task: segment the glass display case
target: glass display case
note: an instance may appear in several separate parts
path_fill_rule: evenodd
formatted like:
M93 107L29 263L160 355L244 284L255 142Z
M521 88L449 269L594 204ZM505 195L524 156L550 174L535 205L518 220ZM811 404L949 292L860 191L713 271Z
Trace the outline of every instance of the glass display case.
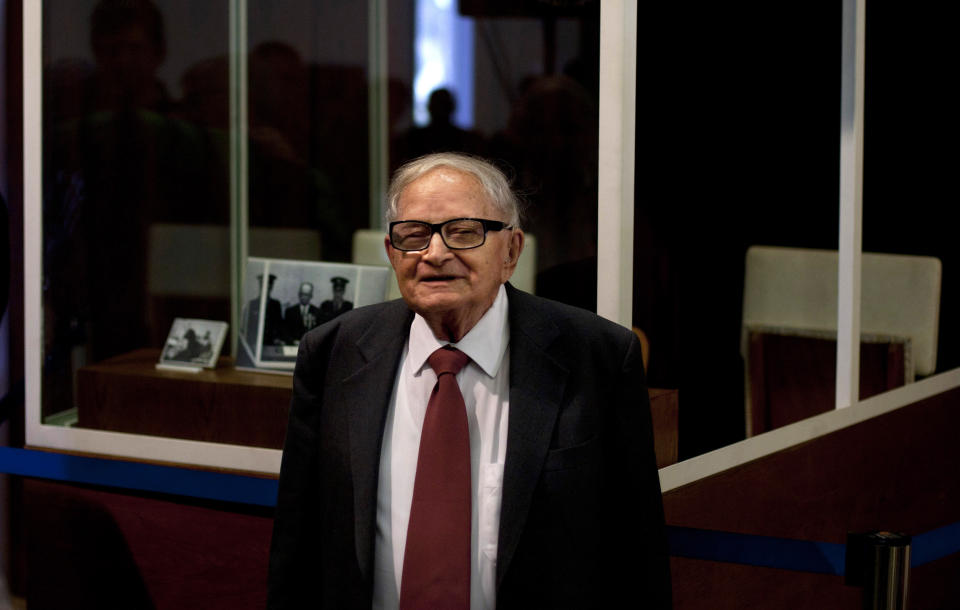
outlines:
M863 220L866 251L933 257L943 262L936 360L915 375L923 377L956 368L954 252L948 224L935 221L950 172L928 172L949 157L933 130L905 133L901 105L920 117L924 99L953 99L933 85L956 53L944 48L929 54L929 96L907 96L911 76L887 61L893 44L879 32L867 87L868 127L885 136L867 140L868 163L862 180L840 162L837 114L842 66L839 44L841 15L835 5L777 18L792 25L773 36L770 29L742 26L743 41L685 38L686 9L621 2L390 1L355 2L236 0L49 0L23 3L27 421L29 446L270 473L277 471L291 377L235 369L240 336L249 317L249 258L382 266L382 196L393 168L423 152L451 148L484 155L503 165L526 200L528 289L634 326L650 340L649 383L683 394L681 458L744 438L744 293L746 252L757 244L827 251L858 240L859 224L841 227L838 216ZM219 367L194 374L154 369L174 318L225 321L230 328ZM837 204L841 181L864 189L864 212ZM839 277L859 277L860 265L840 256ZM299 292L289 287L279 299L282 312L294 304ZM834 326L851 333L849 317ZM880 9L873 20L891 19Z
M238 0L198 3L181 0L47 0L24 8L28 273L28 445L265 472L277 471L291 387L289 366L278 375L236 368L250 316L251 260L345 264L388 265L385 258L362 245L383 228L382 198L391 171L407 160L432 151L456 150L493 158L508 173L524 196L529 291L596 310L600 64L600 2L561 7L535 2L347 2ZM154 367L176 318L229 322L230 331L218 367L193 373ZM279 313L293 310L300 295L295 288L274 291Z

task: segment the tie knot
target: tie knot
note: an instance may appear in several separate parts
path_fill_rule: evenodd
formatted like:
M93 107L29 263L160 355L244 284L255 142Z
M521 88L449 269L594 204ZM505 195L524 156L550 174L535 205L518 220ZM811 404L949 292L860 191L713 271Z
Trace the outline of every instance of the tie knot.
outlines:
M447 347L436 349L428 358L428 362L438 377L446 372L455 375L463 368L470 359L466 354L455 348Z

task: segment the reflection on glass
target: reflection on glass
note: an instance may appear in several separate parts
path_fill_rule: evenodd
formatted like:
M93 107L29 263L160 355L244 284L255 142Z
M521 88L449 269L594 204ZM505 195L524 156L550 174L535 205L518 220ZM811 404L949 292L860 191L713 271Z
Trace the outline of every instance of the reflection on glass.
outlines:
M264 0L247 1L248 40L249 200L250 256L350 262L353 231L368 227L368 173L367 8L365 3L334 3L302 0L280 3ZM296 248L297 242L291 239L294 230L305 233L313 249Z
M957 141L960 137L960 124L954 119L960 98L946 75L954 69L960 52L952 37L956 22L949 19L928 19L920 10L905 15L879 3L866 12L866 34L870 40L866 54L864 141L863 246L865 251L936 258L940 264L940 289L936 299L937 312L928 310L923 316L935 325L921 333L919 352L914 360L917 379L960 367L960 250L957 246L956 223L947 220L947 212L956 202ZM910 292L898 296L904 304L931 299L931 268L922 265L911 273Z
M211 73L226 52L225 4L138 0L48 1L44 3L43 63L44 67L44 357L43 416L67 411L76 405L74 376L80 367L143 348L161 346L174 317L227 320L229 308L228 209L225 78Z
M443 90L449 97L458 96L464 103L451 106L446 116L449 123L455 110L455 122L469 128L473 128L474 42L474 19L459 16L457 2L438 2L434 0L416 0L415 49L415 71L413 91L414 97L413 103L414 121L419 127L434 122L438 119L432 94Z
M402 90L413 90L419 101L426 96L429 119L423 126L411 125L413 116L401 115L392 125L390 166L394 169L405 161L427 153L452 150L485 156L501 165L527 200L523 229L536 238L537 247L523 254L536 260L536 293L595 311L596 305L597 158L599 46L599 2L587 2L575 7L558 8L544 4L507 5L499 2L461 2L458 11L454 2L445 13L418 3L421 27L414 32L418 66L424 73L411 87L411 75L393 69L391 75L401 77ZM461 37L445 37L443 28L474 32L471 46L465 48ZM440 66L451 73L428 72L429 66ZM433 84L431 92L420 90L427 81ZM450 10L458 12L457 19L450 19ZM472 117L471 124L458 117Z
M760 16L750 7L734 10L705 10L699 26L686 19L682 7L667 4L644 8L638 17L637 152L634 252L634 322L650 339L648 380L652 387L679 388L680 460L744 439L750 369L744 348L745 276L748 248L759 245L835 251L838 239L840 60L841 5L827 3L800 15L777 6ZM833 406L835 372L829 363L814 359L815 367L791 366L789 360L780 361L801 387L825 384L826 408ZM836 311L836 300L809 294L827 316Z
M129 362L148 348L159 351L175 317L228 321L230 292L230 148L229 3L182 0L44 0L44 71L44 323L43 414L46 420L83 426L84 379L106 360ZM450 5L475 33L472 41L449 45L454 76L437 82L429 94L431 123L418 129L413 122L417 2L388 3L389 18L386 144L391 168L416 155L447 148L485 155L502 164L529 202L525 227L539 244L523 255L536 262L538 293L595 310L599 1L558 8L548 3L463 2ZM368 118L371 80L367 36L372 30L367 3L247 0L245 48L248 90L248 255L274 258L351 262L354 233L383 225L369 210L371 182ZM266 314L278 319L297 308L310 290L299 286L275 291ZM248 329L258 321L245 293L237 328L242 345L251 343ZM302 331L276 322L265 341L275 345ZM332 290L331 313L344 310L350 298L317 281L314 295ZM457 106L474 120L469 128L457 122ZM142 404L135 384L126 400ZM309 300L325 317L324 302Z

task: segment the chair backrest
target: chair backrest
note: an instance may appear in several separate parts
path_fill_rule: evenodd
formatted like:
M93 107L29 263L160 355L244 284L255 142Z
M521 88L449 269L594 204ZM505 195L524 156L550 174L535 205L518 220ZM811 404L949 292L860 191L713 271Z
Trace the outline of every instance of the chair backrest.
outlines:
M148 293L159 296L230 297L230 244L229 227L223 225L155 223L148 228ZM248 234L250 255L264 257L314 261L319 260L321 249L320 233L312 229L251 227Z
M318 230L286 227L275 228L271 227L250 227L248 234L250 256L308 261L320 261L322 256L321 243L321 234Z
M762 326L790 329L836 331L837 303L837 276L838 256L836 251L809 249L753 246L747 251L743 305L743 328ZM861 310L861 333L866 334L879 334L903 337L910 340L914 372L918 375L928 375L935 372L941 279L941 264L938 258L923 256L864 253L862 257Z
M221 225L200 225L155 223L148 228L148 294L158 296L183 296L204 298L215 297L230 298L230 245L229 228Z
M352 242L352 263L357 264L390 267L390 263L384 245L385 231L372 229L362 229L354 231ZM391 273L387 298L389 300L401 298L399 288L395 276Z
M510 281L512 285L519 289L529 293L534 294L535 290L537 263L537 241L535 236L530 233L524 232L524 248Z
M352 262L356 264L390 266L384 246L384 232L380 230L368 229L354 231L352 246ZM525 245L510 283L517 288L530 293L534 292L536 275L537 255L536 239L532 234L524 233ZM394 277L388 296L389 299L400 298L399 288Z

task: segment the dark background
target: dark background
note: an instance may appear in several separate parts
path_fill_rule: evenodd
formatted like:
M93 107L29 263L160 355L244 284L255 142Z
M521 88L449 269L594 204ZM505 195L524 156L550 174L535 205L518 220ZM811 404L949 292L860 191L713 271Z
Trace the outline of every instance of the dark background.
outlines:
M680 459L743 439L743 366L739 346L745 251L752 244L836 249L838 240L839 162L842 3L781 3L749 2L732 5L659 3L651 8L641 2L638 24L637 197L634 323L648 331L651 341L650 384L680 388ZM960 366L956 312L958 308L958 254L948 213L959 203L955 188L958 98L952 83L957 55L955 10L930 1L916 4L868 3L866 41L863 250L937 256L944 264L937 372Z
M638 18L637 139L634 323L651 338L650 385L681 390L681 459L743 438L743 364L739 350L744 253L751 244L836 248L838 231L841 2L802 5L754 2L720 6L710 3L640 3ZM957 200L952 179L956 172L957 98L952 86L957 54L953 33L957 9L925 1L906 8L874 2L867 7L867 46L863 250L937 256L943 264L938 372L960 365L957 337L957 254L948 215ZM20 2L7 2L7 142L13 269L19 269L22 204L20 177ZM524 4L471 2L464 5L475 14L528 14L549 23L543 16L579 14L583 22L583 53L575 76L593 94L598 74L595 40L589 35L599 19L598 2L530 2ZM564 269L557 297L595 308L595 272L588 257ZM311 81L316 88L355 81L323 74ZM17 356L22 338L14 336L15 379L23 376ZM365 185L365 168L355 167L350 179ZM366 135L359 137L358 159L365 158ZM352 224L362 224L363 206L356 206ZM353 124L329 117L325 119L342 129ZM542 287L549 293L551 277L541 272ZM12 303L19 303L20 288L14 281ZM347 178L332 162L330 174ZM325 247L342 251L344 244L327 243ZM324 154L348 157L331 147ZM329 217L315 222L340 222Z

